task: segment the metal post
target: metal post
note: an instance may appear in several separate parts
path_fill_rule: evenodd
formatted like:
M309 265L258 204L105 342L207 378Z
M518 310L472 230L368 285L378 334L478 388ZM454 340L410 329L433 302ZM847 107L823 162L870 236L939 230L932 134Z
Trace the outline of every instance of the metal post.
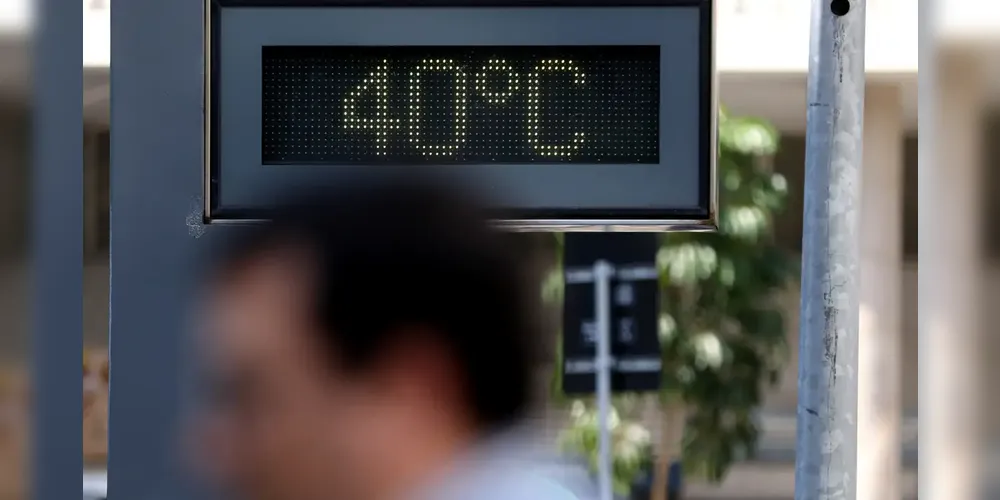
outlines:
M613 270L608 261L600 260L594 264L594 278L596 325L596 358L595 369L598 410L599 443L598 450L598 477L600 500L613 500L612 455L609 422L611 406L611 326L610 281Z
M837 499L854 500L856 496L857 434L856 420L857 400L859 265L858 206L863 126L864 76L865 0L813 0L808 87L807 140L803 232L800 344L798 391L795 496L796 500Z
M36 500L62 500L81 497L82 471L82 394L81 371L82 335L83 195L82 36L82 11L79 0L43 0L38 2L33 77L33 182L32 219L34 303L33 326L33 401L31 497Z

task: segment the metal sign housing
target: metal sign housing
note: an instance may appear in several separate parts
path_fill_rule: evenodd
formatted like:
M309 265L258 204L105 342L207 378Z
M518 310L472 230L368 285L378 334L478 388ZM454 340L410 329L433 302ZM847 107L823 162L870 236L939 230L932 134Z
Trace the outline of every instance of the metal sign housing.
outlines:
M208 0L206 7L205 220L212 223L266 219L267 207L259 192L262 187L336 182L353 176L386 175L398 169L430 169L499 196L499 222L508 228L527 230L711 230L716 228L715 131L717 106L714 64L714 1L702 0Z

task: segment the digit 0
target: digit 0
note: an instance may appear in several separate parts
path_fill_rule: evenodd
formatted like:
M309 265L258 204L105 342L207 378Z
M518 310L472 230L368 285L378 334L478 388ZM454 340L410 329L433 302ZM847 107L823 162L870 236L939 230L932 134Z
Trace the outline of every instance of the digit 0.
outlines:
M541 93L540 84L542 73L565 72L572 74L574 85L583 85L585 81L584 74L572 61L552 59L540 61L532 73L527 76L527 121L528 139L533 148L544 156L567 157L579 150L584 140L584 133L580 131L575 132L573 138L569 144L542 144L540 137L540 117L541 113L540 106Z
M466 133L467 81L465 72L450 59L425 59L410 73L409 84L409 138L411 143L425 155L436 156L455 154L464 141ZM454 141L449 144L422 144L420 124L422 113L421 77L424 72L452 72L454 76Z

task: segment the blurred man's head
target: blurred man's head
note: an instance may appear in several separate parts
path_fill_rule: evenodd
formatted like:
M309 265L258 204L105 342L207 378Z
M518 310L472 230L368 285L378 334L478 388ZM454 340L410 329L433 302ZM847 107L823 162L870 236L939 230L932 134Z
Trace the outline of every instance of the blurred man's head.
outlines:
M397 184L323 192L290 204L271 223L245 229L222 257L209 284L204 337L212 393L199 443L213 477L253 498L291 500L379 500L425 479L479 438L515 423L528 405L531 321L522 270L505 237L489 226L481 208L445 190Z

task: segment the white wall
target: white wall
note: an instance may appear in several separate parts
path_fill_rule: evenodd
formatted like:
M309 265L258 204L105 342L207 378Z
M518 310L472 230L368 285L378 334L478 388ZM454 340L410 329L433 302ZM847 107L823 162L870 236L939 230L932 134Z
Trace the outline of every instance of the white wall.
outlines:
M810 16L810 3L799 0L717 0L717 37L718 67L725 71L777 72L805 72L808 60ZM896 73L917 71L917 10L911 0L872 0L867 3L867 44L866 61L872 71ZM106 0L83 0L83 63L89 67L107 67L110 62L110 2ZM24 36L30 26L31 0L3 0L0 4L0 36ZM951 0L960 4L970 4L974 9L960 9L959 15L945 16L950 32L976 28L981 32L997 28L997 15L975 16L983 10L995 15L998 9L985 9L981 6L983 2ZM962 16L967 11L974 16Z

